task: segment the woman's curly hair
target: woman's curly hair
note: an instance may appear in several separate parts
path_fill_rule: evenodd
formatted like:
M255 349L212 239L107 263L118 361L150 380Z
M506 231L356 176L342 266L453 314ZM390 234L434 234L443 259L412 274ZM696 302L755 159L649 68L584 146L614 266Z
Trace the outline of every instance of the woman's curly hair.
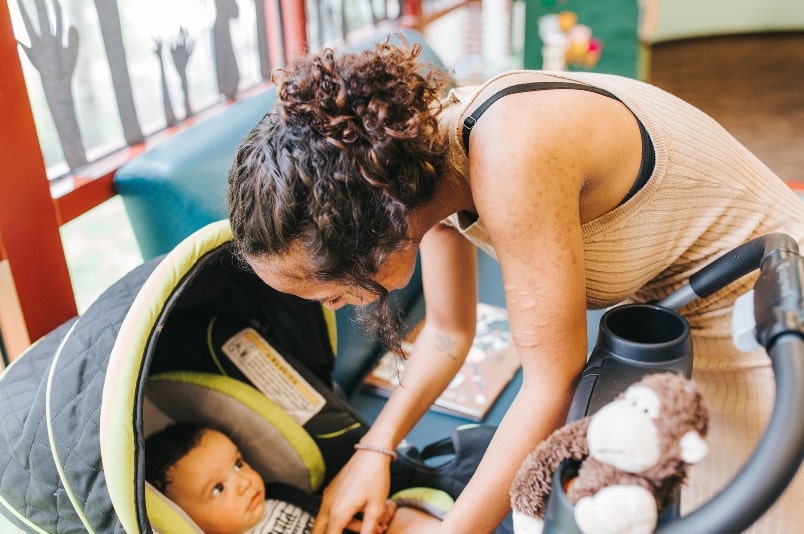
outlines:
M443 174L447 140L438 127L441 100L453 80L439 68L416 60L423 49L402 39L398 46L388 40L360 53L338 54L331 48L296 60L288 68L276 70L273 77L278 87L278 103L242 141L229 174L228 207L237 253L245 260L283 254L296 244L309 259L307 277L361 287L381 296L373 320L377 327L392 328L387 291L374 280L378 269L389 253L408 243L408 219L411 211L431 200Z

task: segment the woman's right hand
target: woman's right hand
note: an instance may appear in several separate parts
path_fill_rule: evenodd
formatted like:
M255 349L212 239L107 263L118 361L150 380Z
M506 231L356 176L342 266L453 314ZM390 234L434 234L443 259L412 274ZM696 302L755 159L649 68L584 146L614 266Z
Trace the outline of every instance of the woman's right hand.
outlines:
M453 228L439 224L429 230L421 242L422 274L426 303L426 320L410 352L405 369L406 387L396 388L363 438L366 443L393 449L409 432L454 377L464 361L472 342L476 322L477 284L477 254L475 248ZM375 534L383 514L390 487L390 456L372 450L357 450L324 491L321 507L313 528L313 534L340 534L358 512L362 515L363 523L359 534Z
M312 534L341 534L358 513L361 514L362 524L359 534L376 534L378 526L387 521L386 499L390 489L390 456L373 451L358 450L324 490L321 508L315 521Z

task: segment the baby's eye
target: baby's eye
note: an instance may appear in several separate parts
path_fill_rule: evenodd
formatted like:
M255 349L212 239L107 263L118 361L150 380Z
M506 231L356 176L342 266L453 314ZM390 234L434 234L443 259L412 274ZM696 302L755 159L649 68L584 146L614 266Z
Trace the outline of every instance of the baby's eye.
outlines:
M223 493L224 489L224 485L221 483L217 483L214 487L212 492L213 496L217 496Z
M240 469L244 466L244 462L245 463L242 458L238 458L235 462L235 469L236 471Z

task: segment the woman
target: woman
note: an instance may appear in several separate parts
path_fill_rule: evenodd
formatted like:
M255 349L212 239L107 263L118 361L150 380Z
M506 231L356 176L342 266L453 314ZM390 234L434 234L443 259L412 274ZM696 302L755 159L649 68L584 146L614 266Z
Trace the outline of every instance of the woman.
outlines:
M439 395L463 362L474 335L476 290L476 245L496 256L501 266L513 339L523 366L523 383L477 471L440 529L449 533L491 532L508 511L508 487L523 458L554 429L562 425L586 354L585 311L632 299L640 302L661 298L688 280L689 275L724 252L756 236L780 230L804 241L804 206L786 185L711 119L693 107L650 85L617 76L519 71L499 75L481 87L444 92L450 81L439 71L415 62L420 49L383 43L367 53L337 56L330 50L304 58L277 72L278 104L243 141L230 174L228 200L235 241L248 264L267 285L333 307L374 303L367 317L385 341L396 347L398 323L388 305L388 292L407 285L420 251L427 318L407 363L406 386L393 394L349 463L327 489L314 532L339 533L355 513L363 512L364 534L374 530L389 486L389 454ZM729 339L729 314L733 300L754 282L746 278L681 310L693 327L696 371L715 418L727 422L710 434L713 443L729 443L727 454L711 455L728 466L712 465L685 496L697 504L717 491L752 448L773 395L766 356L736 353ZM788 514L782 525L798 524Z

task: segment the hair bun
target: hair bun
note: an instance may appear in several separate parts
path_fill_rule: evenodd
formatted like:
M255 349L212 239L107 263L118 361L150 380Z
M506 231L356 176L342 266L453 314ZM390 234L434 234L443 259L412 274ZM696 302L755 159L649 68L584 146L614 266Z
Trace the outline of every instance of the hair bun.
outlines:
M403 46L397 46L386 42L378 44L374 49L359 53L338 55L331 49L296 60L288 68L277 70L274 80L278 85L278 107L283 117L291 127L300 131L310 129L340 149L360 143L374 147L386 145L394 139L409 139L433 132L436 127L433 112L439 101L445 81L436 78L434 70L416 61L421 52L421 46L417 44L409 48L403 38Z

